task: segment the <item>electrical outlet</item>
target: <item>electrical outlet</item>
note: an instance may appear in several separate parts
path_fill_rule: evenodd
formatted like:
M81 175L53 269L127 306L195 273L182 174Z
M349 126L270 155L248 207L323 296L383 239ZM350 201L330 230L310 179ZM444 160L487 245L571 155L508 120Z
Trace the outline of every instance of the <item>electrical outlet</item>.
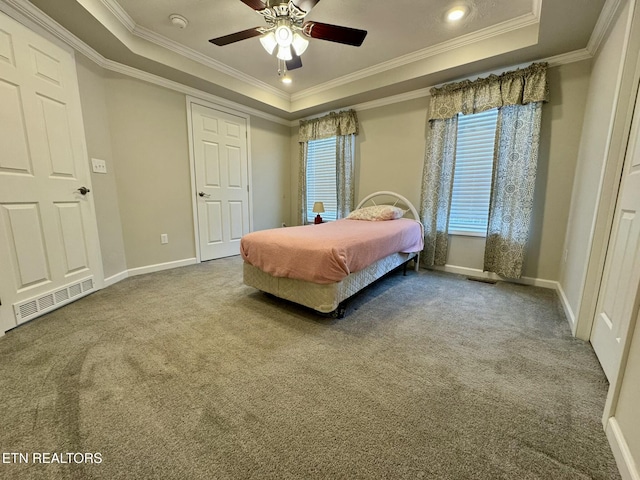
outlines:
M565 249L563 255L563 263L566 263L567 262L568 254L568 249Z
M168 234L161 234L161 244L167 244L169 243L168 238Z
M92 163L92 169L94 173L107 174L106 161L98 159L93 158L91 159Z

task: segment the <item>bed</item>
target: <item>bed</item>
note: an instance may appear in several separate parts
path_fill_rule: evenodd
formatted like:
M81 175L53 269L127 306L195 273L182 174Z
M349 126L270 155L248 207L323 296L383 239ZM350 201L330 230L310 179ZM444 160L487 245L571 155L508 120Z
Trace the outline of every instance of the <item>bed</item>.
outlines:
M342 318L346 310L346 301L358 292L386 274L399 267L405 266L413 260L415 270L418 270L419 252L423 249L424 231L415 207L403 196L391 191L379 191L365 197L347 218L333 222L252 232L241 239L241 254L243 258L243 279L245 284L277 297L291 301L336 318Z

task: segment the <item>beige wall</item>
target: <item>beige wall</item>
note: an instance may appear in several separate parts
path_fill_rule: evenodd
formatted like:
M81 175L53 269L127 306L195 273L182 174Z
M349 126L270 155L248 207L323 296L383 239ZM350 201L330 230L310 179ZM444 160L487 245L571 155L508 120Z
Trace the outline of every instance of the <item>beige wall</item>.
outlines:
M425 149L426 127L426 120L429 96L409 101L357 112L360 126L356 144L356 160L355 171L356 185L355 189L356 199L360 199L373 192L383 190L395 191L407 197L419 209L422 169Z
M116 170L112 151L110 129L108 118L105 88L103 79L104 71L93 62L77 54L77 72L89 161L93 158L104 160L107 166L107 174L101 174L91 173L92 189L95 205L105 279L126 271L127 266L116 183Z
M623 50L627 29L627 20L629 8L627 3L618 16L610 32L594 58L588 95L586 99L585 113L571 202L571 206L565 242L565 247L568 253L566 262L562 266L559 281L575 318L579 316L594 231L593 230L607 156L608 144L611 133L617 88L620 81L619 74L623 60Z
M575 165L580 137L584 106L589 80L590 64L588 60L549 69L550 100L543 108L540 151L531 238L524 269L525 276L550 280L558 280ZM418 99L376 108L358 111L360 127L356 148L356 199L378 190L393 190L404 195L418 207L420 200L421 179L425 147L429 96ZM458 236L451 236L447 265L483 270L484 238ZM298 165L294 159L291 196L295 206L291 209L297 212ZM291 147L292 158L297 159L297 129L293 128Z
M553 280L559 279L563 253L563 248L575 171L580 142L585 105L590 79L591 61L583 61L548 69L550 93L549 102L543 106L540 146L531 234L524 266L524 276Z
M257 117L251 117L251 124L252 190L253 206L253 230L259 230L280 227L282 223L291 225L291 214L290 210L291 194L290 180L291 158L289 150L290 134L290 127L276 123Z
M122 222L122 226L128 269L187 259L195 257L194 231L192 214L190 168L187 135L186 101L185 95L132 78L109 72L106 77L107 105ZM160 241L161 234L167 234L170 243L163 245Z
M187 102L184 94L129 77L104 70L78 55L77 64L89 156L107 160L107 175L92 174L105 276L109 277L133 269L195 258L195 244L187 122ZM283 222L290 224L290 127L258 117L250 117L250 127L252 175L251 181L254 229L279 227ZM169 244L161 244L160 235L167 233Z

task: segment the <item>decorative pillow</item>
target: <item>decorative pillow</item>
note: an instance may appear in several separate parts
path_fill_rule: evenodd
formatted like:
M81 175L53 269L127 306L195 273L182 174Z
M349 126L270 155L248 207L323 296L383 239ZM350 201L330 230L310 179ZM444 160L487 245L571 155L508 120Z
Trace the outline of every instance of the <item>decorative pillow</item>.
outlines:
M402 218L405 212L403 209L390 205L376 205L374 206L364 207L353 211L345 218L355 220L378 221L392 220Z

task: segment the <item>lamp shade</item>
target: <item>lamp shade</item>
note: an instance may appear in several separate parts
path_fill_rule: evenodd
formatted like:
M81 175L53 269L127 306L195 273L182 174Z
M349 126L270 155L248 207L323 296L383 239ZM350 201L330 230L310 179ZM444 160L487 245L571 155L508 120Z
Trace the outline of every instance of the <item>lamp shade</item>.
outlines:
M299 34L295 33L293 37L292 45L297 55L300 56L304 53L307 48L310 42Z
M313 213L324 213L324 207L323 202L314 202L313 210L312 208Z
M269 32L261 37L260 40L261 43L265 49L269 54L272 54L276 46L278 45L276 39L275 35L273 32Z
M281 60L287 61L292 60L291 46L284 47L280 46L278 48L277 58Z

